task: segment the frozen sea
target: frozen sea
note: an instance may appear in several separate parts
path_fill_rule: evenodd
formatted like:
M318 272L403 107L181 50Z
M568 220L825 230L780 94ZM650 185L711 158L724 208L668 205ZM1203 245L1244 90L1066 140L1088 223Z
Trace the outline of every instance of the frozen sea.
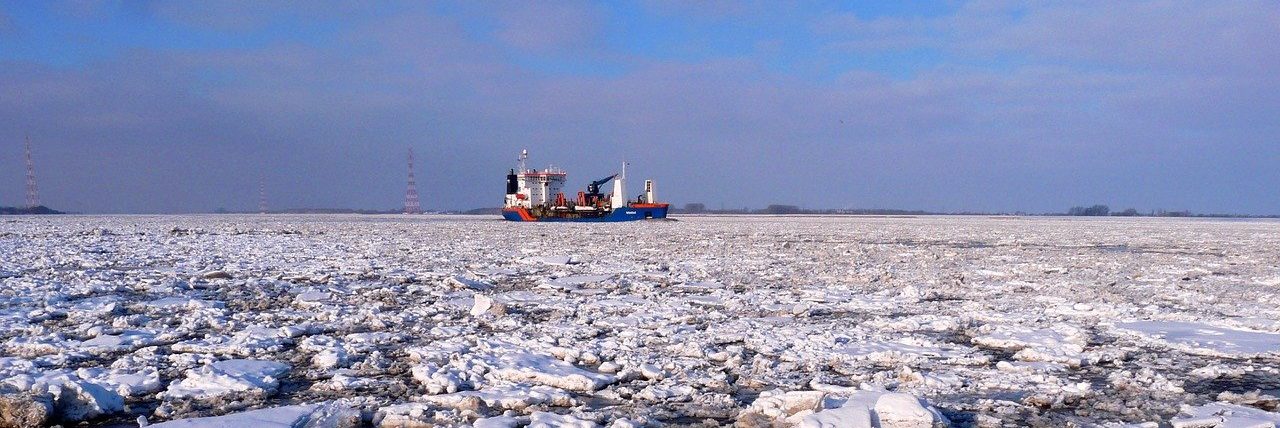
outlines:
M1280 415L1280 222L1259 220L967 217L680 217L678 221L601 224L524 224L477 216L210 215L0 217L0 417L21 425L54 424L200 426L783 426L830 427L1031 426L1275 426Z

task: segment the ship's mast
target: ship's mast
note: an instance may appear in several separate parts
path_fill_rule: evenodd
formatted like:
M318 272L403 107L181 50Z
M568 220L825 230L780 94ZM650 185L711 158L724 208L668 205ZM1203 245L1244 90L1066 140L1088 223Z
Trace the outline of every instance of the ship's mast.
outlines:
M526 165L526 161L528 157L528 153L527 149L521 151L519 159L519 168L518 173L522 174L527 171Z

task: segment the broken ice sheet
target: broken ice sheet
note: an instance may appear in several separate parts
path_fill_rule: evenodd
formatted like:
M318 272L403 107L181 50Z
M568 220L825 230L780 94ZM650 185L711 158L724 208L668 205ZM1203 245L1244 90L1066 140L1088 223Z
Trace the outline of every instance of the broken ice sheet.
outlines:
M1244 427L1255 428L1280 426L1280 413L1267 412L1256 408L1248 407L1228 403L1216 402L1198 406L1184 405L1178 414L1170 420L1171 427L1178 428L1227 427Z
M765 390L799 391L820 383L830 396L838 385L920 398L961 425L1101 425L1151 422L1167 425L1183 406L1217 402L1224 391L1273 393L1280 380L1274 334L1280 334L1279 257L1276 222L1195 220L1008 218L692 217L680 222L592 225L589 239L567 248L566 238L582 235L582 225L504 223L485 216L200 216L15 218L0 237L0 384L38 394L40 382L66 377L101 395L66 392L60 412L100 409L90 424L145 417L155 422L349 398L368 399L360 410L375 423L397 421L446 426L572 423L624 427L703 421L729 425ZM221 362L238 358L288 366L288 371L233 370ZM832 404L809 416L843 410L863 415L861 408ZM207 401L191 397L238 390ZM116 395L130 405L116 409Z
M255 360L236 359L218 361L211 364L186 371L183 379L172 384L162 393L162 397L175 398L190 398L203 399L212 398L234 392L250 392L273 393L279 386L279 377L289 370L289 366L280 362Z
M1138 321L1115 324L1118 330L1193 353L1238 357L1245 357L1269 354L1280 354L1280 333L1263 332L1220 327L1204 323L1168 321Z
M147 426L158 428L231 428L250 427L273 428L291 428L305 425L322 405L318 404L306 404L253 410L221 416L180 419Z
M203 339L195 339L175 344L171 347L176 351L192 353L214 353L238 356L252 356L257 354L273 352L283 349L288 343L289 331L283 329L266 327L260 326L250 326L230 336L214 336Z
M115 352L131 350L140 347L150 345L156 342L156 335L150 332L135 330L126 330L113 334L105 334L80 342L80 348L90 352L104 353L102 352Z
M1048 328L1030 328L1022 326L992 324L980 327L977 335L971 339L974 344L1015 352L1014 358L1023 361L1037 361L1056 362L1078 367L1083 364L1082 355L1087 340L1081 328L1068 325L1055 325Z

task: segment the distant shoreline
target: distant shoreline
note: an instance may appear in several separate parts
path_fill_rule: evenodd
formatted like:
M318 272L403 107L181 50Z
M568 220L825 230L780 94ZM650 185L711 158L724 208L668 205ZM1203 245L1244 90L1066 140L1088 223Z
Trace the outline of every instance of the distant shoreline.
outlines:
M56 215L67 214L64 212L54 210L44 206L38 206L34 207L0 207L0 215Z

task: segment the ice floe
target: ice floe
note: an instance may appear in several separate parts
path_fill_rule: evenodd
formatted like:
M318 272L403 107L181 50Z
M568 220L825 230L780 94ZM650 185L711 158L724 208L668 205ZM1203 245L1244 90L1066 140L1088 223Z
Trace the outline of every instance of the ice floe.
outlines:
M220 416L210 417L181 419L149 425L147 427L162 428L237 428L248 427L271 428L294 428L307 425L312 414L322 406L315 404L307 404L260 409Z
M1263 354L1280 354L1280 333L1262 332L1221 327L1203 323L1168 321L1137 321L1116 324L1117 329L1139 335L1144 338L1189 352L1215 355L1245 357Z
M219 361L197 368L188 370L182 380L173 382L161 395L170 398L186 398L207 399L235 392L273 393L279 386L279 377L289 370L289 365L273 361L236 359Z
M1198 406L1183 406L1178 415L1169 421L1174 428L1217 428L1238 427L1259 428L1280 426L1280 413L1269 412L1254 408L1241 406L1228 403L1217 402Z

